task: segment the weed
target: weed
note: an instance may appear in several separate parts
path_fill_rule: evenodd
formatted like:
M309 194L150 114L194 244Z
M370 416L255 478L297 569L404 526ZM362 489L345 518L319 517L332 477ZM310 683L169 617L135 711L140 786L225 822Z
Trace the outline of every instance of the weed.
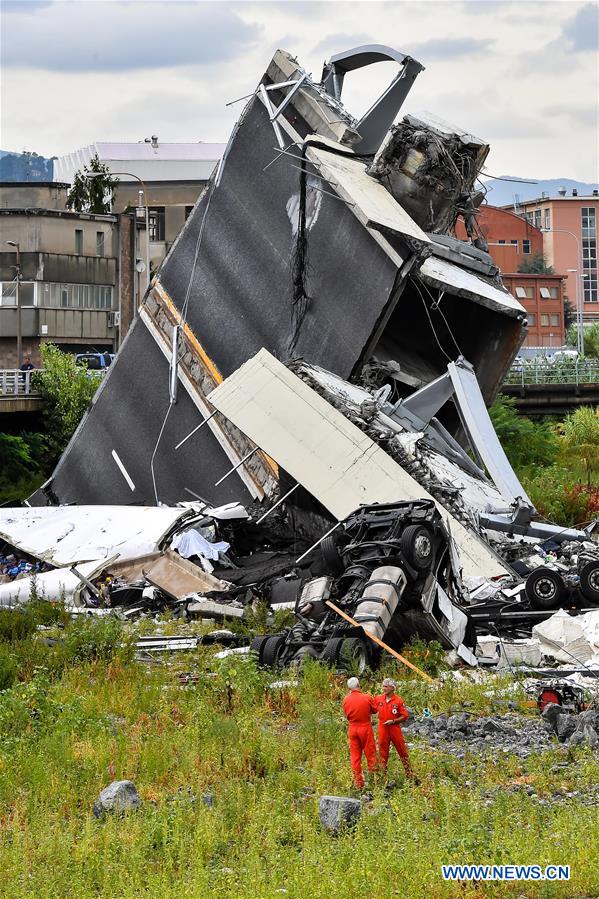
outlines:
M0 641L5 642L14 642L18 640L23 640L34 632L36 627L36 623L34 617L28 609L17 608L7 609L0 609Z

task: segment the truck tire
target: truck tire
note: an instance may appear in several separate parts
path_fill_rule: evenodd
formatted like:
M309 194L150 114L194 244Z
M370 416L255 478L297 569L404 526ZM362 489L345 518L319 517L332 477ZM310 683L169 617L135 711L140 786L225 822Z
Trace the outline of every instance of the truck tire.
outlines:
M580 589L585 599L594 604L599 604L599 560L592 560L585 563L582 567L579 574L580 578Z
M263 665L263 653L265 645L270 638L270 635L261 635L255 637L250 644L250 656L253 657L258 665Z
M334 535L330 534L323 539L321 545L321 553L324 563L333 575L340 575L344 570L344 566L338 550Z
M433 567L435 556L435 551L430 530L422 525L408 525L402 533L400 542L402 553L410 565L420 572L428 571Z
M349 637L332 637L327 643L321 657L322 662L339 667L351 673L361 674L370 665L370 650L365 641L360 638Z
M525 583L525 591L532 608L538 610L549 610L558 609L566 594L566 587L562 578L559 573L548 567L542 566L531 572Z
M281 667L281 654L286 642L286 634L277 634L268 638L262 650L262 664L267 667L274 668Z

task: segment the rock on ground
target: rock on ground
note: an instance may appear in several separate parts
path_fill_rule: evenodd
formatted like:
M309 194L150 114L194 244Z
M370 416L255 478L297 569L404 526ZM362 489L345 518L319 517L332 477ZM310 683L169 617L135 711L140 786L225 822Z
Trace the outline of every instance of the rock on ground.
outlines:
M102 790L98 798L93 807L93 813L96 818L100 818L107 813L121 813L125 811L137 809L142 805L142 801L133 782L125 780L123 781L115 781Z
M336 836L341 830L350 828L356 824L361 814L362 808L360 801L349 797L323 796L319 800L319 815L321 823L325 830L331 834Z

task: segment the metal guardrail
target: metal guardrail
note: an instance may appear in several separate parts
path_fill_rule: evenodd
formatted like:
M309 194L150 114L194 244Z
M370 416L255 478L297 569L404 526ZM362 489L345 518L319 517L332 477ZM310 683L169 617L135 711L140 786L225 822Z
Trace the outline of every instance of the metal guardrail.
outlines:
M511 368L505 380L504 384L524 387L534 385L567 385L578 386L584 384L599 383L599 360L570 360L553 363L543 360L535 360L521 362Z
M11 397L16 396L37 396L38 392L33 381L31 376L35 373L35 370L24 371L18 370L0 370L0 397L7 396Z
M26 371L6 369L8 370L0 370L0 399L4 397L11 397L24 396L37 397L40 395L35 383L34 375L41 373L45 369L37 369ZM106 373L107 369L95 370L91 368L88 372L88 376L102 380Z

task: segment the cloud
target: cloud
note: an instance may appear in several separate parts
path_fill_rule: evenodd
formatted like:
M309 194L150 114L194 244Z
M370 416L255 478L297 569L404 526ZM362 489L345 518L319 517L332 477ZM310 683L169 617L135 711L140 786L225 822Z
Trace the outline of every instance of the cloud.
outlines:
M3 0L1 7L1 13L6 14L15 13L20 14L31 15L40 9L52 6L54 0Z
M598 48L599 22L599 7L594 3L589 3L579 9L575 15L564 24L562 32L567 48L570 52L577 52L591 50L596 52Z
M599 113L595 105L583 106L574 106L567 104L561 105L551 105L538 110L543 116L549 116L561 119L566 118L575 124L594 128L596 133L599 125Z
M311 52L315 54L330 54L344 51L367 44L377 43L369 36L363 33L343 34L345 33L335 33L324 38L315 46Z
M457 58L474 55L483 52L493 45L494 41L489 38L478 38L465 37L461 38L446 38L432 39L419 43L411 44L410 52L415 58L424 63L428 61Z
M189 64L206 65L230 60L257 43L262 33L262 25L242 20L233 4L210 3L148 2L125 3L90 0L90 2L62 2L49 7L34 2L40 9L35 17L14 16L4 22L2 34L2 67L23 67L62 72L100 72L174 68Z

